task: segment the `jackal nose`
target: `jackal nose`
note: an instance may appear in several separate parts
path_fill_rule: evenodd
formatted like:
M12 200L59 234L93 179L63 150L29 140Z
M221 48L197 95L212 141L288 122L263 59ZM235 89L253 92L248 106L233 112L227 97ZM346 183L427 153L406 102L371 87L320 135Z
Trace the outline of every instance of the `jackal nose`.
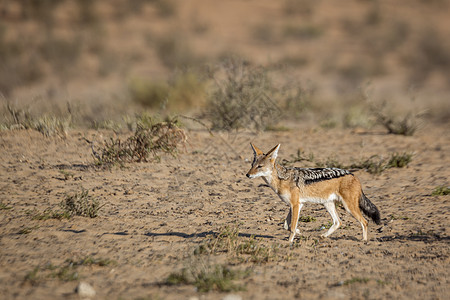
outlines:
M250 174L247 173L246 175L249 179L250 178Z

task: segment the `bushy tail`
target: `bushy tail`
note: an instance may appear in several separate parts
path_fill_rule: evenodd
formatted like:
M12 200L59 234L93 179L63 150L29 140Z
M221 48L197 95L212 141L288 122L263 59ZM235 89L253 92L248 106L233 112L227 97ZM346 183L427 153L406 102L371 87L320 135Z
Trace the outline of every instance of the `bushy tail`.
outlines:
M380 213L377 207L367 198L363 192L362 191L359 202L359 206L363 213L372 219L375 223L379 225L381 223L380 218Z

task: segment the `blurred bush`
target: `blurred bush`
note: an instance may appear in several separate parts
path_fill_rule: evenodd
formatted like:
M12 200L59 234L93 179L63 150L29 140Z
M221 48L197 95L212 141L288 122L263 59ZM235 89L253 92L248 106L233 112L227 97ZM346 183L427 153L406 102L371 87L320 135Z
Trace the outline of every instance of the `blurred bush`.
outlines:
M196 73L188 72L177 74L167 82L154 80L143 78L136 78L131 80L128 86L131 98L135 102L152 109L165 110L179 112L179 111L196 109L202 107L205 101L206 87L205 83Z

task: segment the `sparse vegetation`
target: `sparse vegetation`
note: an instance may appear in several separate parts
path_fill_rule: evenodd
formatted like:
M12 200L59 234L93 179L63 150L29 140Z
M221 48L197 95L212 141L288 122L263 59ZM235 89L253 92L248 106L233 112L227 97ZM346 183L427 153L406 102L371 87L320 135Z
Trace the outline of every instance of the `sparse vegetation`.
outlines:
M94 265L102 267L108 266L117 264L113 260L102 258L95 258L88 256L79 260L67 259L63 264L59 265L54 265L50 263L43 266L37 266L25 276L24 280L34 285L38 284L44 280L50 278L56 278L62 281L71 281L78 280L80 276L79 273L79 267L86 266L90 266Z
M405 152L403 153L393 153L389 158L385 166L385 168L402 168L406 166L410 163L412 159L413 153L409 153Z
M8 206L2 202L0 200L0 210L9 210L13 208L9 206Z
M39 117L34 116L26 109L19 109L15 107L9 103L6 103L6 110L8 115L5 121L2 125L8 129L12 130L19 129L32 129L37 131L48 137L52 136L57 135L64 138L67 134L68 130L71 125L71 116L69 115L65 117L58 117L54 115L43 115Z
M96 0L21 0L0 2L0 147L1 151L0 220L2 298L83 298L77 283L87 283L95 289L98 298L136 299L307 298L365 298L384 299L418 295L425 299L446 298L448 275L448 222L449 172L447 166L450 75L450 43L447 38L449 1L351 1L345 3L311 0L200 2L165 0L104 1ZM287 208L256 181L245 178L251 155L249 140L266 147L282 143L283 165L305 167L340 167L354 172L382 212L383 226L369 225L369 246L360 241L350 216L343 216L346 231L327 240L317 237L333 224L321 205L306 206L299 219L301 232L291 244L282 225ZM387 99L386 106L373 107L357 93L369 80L374 89L373 101ZM417 93L418 100L408 103L409 93ZM101 257L108 252L121 263ZM430 110L430 114L415 113L421 109ZM185 116L164 119L179 113Z
M412 161L413 153L406 152L402 153L392 153L388 158L384 158L378 155L374 155L368 158L349 164L345 164L333 157L329 157L325 160L317 160L312 153L308 154L304 153L305 152L298 148L296 155L291 155L291 159L283 159L280 163L286 166L291 166L298 162L307 163L313 167L317 167L321 168L326 167L331 167L351 170L360 169L364 170L371 174L380 174L385 170L391 168L402 168L406 166Z
M260 66L254 66L239 58L234 57L226 59L219 71L213 73L214 86L208 96L207 106L203 115L211 122L212 130L235 130L243 128L258 130L264 130L277 127L277 124L282 117L291 118L296 118L307 109L315 90L312 86L304 86L293 79L283 83L275 83L270 74L270 69Z
M184 130L180 128L179 122L175 119L168 119L162 122L155 122L152 117L143 117L138 120L134 134L123 142L119 138L106 141L102 149L95 149L92 147L94 157L96 164L101 166L107 165L122 164L128 162L147 162L151 160L158 160L160 153L166 153L175 156L179 148L185 144L186 140L186 134Z
M69 180L70 178L74 178L75 174L71 172L64 170L62 170L62 169L58 171L64 176L64 180Z
M159 109L168 102L169 92L169 87L166 82L158 81L148 81L144 79L140 78L136 78L131 80L129 84L129 89L130 95L132 100L140 104L150 108L157 108Z
M396 153L390 154L389 158L383 158L377 155L375 155L367 159L364 159L357 163L353 163L348 166L343 166L344 169L363 169L372 174L380 174L385 170L391 168L402 168L406 166L411 162L413 154L405 152L403 153Z
M61 137L66 137L68 129L70 125L70 119L66 119L58 118L54 116L43 116L37 120L32 126L35 129L40 132L47 137L52 136L56 134Z
M302 222L308 223L311 222L315 222L316 220L316 218L311 216L300 216L299 221Z
M450 187L442 185L437 187L433 190L431 195L434 196L440 196L449 195L450 193Z
M415 120L415 117L410 114L408 114L400 120L395 120L384 115L378 113L377 118L378 122L385 127L388 131L388 133L408 136L412 136L417 130L418 126Z
M267 263L273 261L279 261L285 258L278 256L279 244L274 244L270 246L265 245L259 240L252 236L243 238L239 235L239 231L237 227L230 227L226 226L219 231L218 233L201 244L194 250L194 255L227 253L228 259L234 263L239 263L250 262L258 264Z
M365 283L369 282L370 279L363 277L351 277L353 278L344 281L343 285L349 285L357 283Z
M73 216L80 216L94 218L98 216L98 212L101 207L99 200L90 196L88 190L82 189L81 191L71 195L67 195L65 200L61 202L60 206L61 206L64 211L63 214L65 217L66 215Z
M34 226L32 227L24 227L19 230L18 234L28 234L32 232L34 230L39 228L39 226Z
M69 219L74 216L80 216L94 218L98 216L98 212L102 206L99 200L89 195L89 191L84 189L80 189L82 190L73 194L67 194L64 200L60 202L58 210L47 209L40 213L34 214L33 217L34 220L44 220L55 219L60 220L65 219Z
M280 259L278 256L279 244L274 244L270 246L267 246L263 244L258 240L251 236L249 239L239 244L236 250L237 256L240 257L240 260L246 262L250 262L258 264L267 263L272 261L276 261ZM248 255L248 258L240 256L242 255Z
M146 107L154 109L174 111L180 111L192 109L196 106L202 105L204 103L205 95L205 84L196 73L190 72L186 72L175 75L173 79L168 82L147 80L142 78L138 78L131 81L129 85L129 89L132 100Z
M211 121L213 130L232 130L242 128L251 128L260 130L277 122L281 114L281 110L274 101L273 96L275 92L275 88L265 69L251 67L244 61L237 59L229 59L223 66L223 73L224 78L215 78L216 85L214 90L209 97L209 103L207 108L206 117Z
M169 285L194 285L199 292L206 292L214 290L222 292L226 292L243 290L244 286L235 283L234 281L244 278L248 276L248 272L230 269L229 267L222 265L211 265L200 262L200 263L194 266L194 265L188 268L184 268L179 272L171 273L164 282Z
M50 209L46 209L41 213L34 214L33 219L36 220L41 220L46 221L44 220L55 219L60 220L65 219L69 219L71 218L71 214L67 211L55 211Z
M374 123L374 120L370 116L367 108L365 107L355 106L351 106L345 113L343 119L343 124L344 128L369 128L373 127Z
M333 224L333 222L331 221L327 221L329 222L325 224L321 224L317 229L319 231L326 229L329 229Z
M409 220L410 218L404 215L400 215L392 214L389 216L392 220Z
M378 123L386 128L390 134L396 134L408 136L412 136L416 131L419 127L420 121L424 114L425 113L412 113L411 111L407 112L404 116L399 116L395 117L385 112L387 108L386 107L386 102L384 102L378 106L374 105L370 105L370 110L375 117Z
M377 155L375 155L366 159L362 159L362 160L356 163L354 163L349 166L347 166L351 169L362 169L367 171L368 173L373 174L381 174L386 168L387 170L386 166L385 159Z

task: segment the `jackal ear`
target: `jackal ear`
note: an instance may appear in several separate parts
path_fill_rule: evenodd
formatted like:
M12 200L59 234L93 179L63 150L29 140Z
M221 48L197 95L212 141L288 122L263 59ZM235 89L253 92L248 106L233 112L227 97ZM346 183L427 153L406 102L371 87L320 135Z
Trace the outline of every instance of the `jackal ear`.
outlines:
M261 150L257 148L254 144L250 143L251 146L254 153L254 156L262 155L263 153Z
M278 145L271 149L266 155L268 157L269 157L274 160L277 158L278 152L279 149L281 144L278 144Z

